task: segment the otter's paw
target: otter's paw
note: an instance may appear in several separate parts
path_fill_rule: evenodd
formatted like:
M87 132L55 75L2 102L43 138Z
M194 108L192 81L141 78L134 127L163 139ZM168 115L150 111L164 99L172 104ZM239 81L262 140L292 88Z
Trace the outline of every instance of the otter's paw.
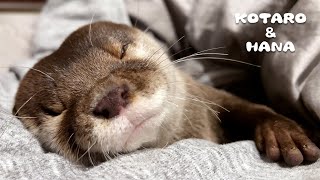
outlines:
M255 142L259 151L266 153L268 158L274 161L278 161L282 157L287 164L291 166L295 166L300 164L304 161L314 162L317 161L320 155L320 151L318 147L309 139L302 128L295 122L291 120L281 116L276 116L278 117L268 120L266 120L258 124L255 131Z

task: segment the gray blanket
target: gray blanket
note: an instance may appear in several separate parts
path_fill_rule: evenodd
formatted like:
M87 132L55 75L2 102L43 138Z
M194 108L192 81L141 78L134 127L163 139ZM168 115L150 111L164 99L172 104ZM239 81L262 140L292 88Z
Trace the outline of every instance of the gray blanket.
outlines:
M273 163L261 157L252 141L244 141L221 145L202 140L191 139L181 141L161 149L147 149L118 157L110 161L88 169L76 166L70 163L62 157L53 153L44 153L36 139L27 131L17 119L9 114L13 105L13 100L19 81L27 69L41 57L55 50L68 34L80 26L98 20L110 20L121 23L130 24L123 1L99 0L50 0L44 9L38 23L33 41L33 57L11 69L11 71L0 75L0 179L127 179L320 179L320 161L292 168L287 167L282 164ZM299 1L295 4L285 0L280 1L264 0L257 3L250 0L241 1L240 5L237 0L219 1L198 1L197 6L193 6L193 0L187 2L177 0L169 7L175 7L176 16L188 35L189 43L199 50L220 46L233 47L232 57L244 58L243 52L228 43L240 38L238 45L243 46L242 42L246 41L244 29L241 28L233 33L225 33L231 28L232 22L227 20L227 16L216 17L222 12L249 11L290 11L303 11L315 21L309 21L307 26L298 26L293 33L305 33L302 39L295 39L299 50L296 55L292 54L267 55L263 58L254 60L262 62L263 77L270 100L301 114L311 114L311 119L316 120L319 116L319 101L314 101L313 97L319 97L319 65L317 57L320 51L319 40L315 32L319 32L319 24L315 22L317 17L313 10L318 10L319 4L314 0ZM162 40L170 44L180 35L166 32L177 28L176 24L169 19L171 8L165 8L169 1L147 0L134 5L127 5L133 1L126 1L129 14L144 17L139 19L150 25L152 30L164 35ZM190 64L185 64L184 68L201 81L219 86L216 82L226 82L218 80L232 78L239 80L248 76L239 76L239 73L246 73L236 68L220 70L220 68L216 68L220 73L216 73L209 69L204 68L203 64L195 62ZM288 31L294 28L286 27L279 27L280 37L286 37ZM285 88L279 88L274 84L269 85L276 77L278 83L287 82ZM158 22L165 19L162 29L149 20L153 18ZM152 9L165 11L161 19ZM297 84L293 77L297 77L302 84ZM303 44L311 38L313 38L313 43ZM279 95L283 100L279 103L277 99ZM149 13L143 13L149 9ZM281 68L277 67L280 62ZM149 3L147 7L144 3Z

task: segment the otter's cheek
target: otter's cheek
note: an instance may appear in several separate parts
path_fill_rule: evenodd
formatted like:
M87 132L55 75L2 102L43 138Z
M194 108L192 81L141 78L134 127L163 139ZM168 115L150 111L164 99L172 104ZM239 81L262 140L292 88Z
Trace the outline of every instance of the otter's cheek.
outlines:
M61 129L61 125L65 115L65 112L64 112L58 116L54 117L43 117L43 119L42 123L38 129L36 135L39 139L39 140L43 145L51 150L55 151L59 151L63 148L59 147L61 146L58 141L60 140L58 139L63 139L66 137L59 137L64 135L63 134L59 134L59 132Z

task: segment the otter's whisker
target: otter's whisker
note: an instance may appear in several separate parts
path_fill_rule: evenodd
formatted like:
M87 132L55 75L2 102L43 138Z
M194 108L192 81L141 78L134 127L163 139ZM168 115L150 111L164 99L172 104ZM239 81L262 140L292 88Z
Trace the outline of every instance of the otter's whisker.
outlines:
M20 108L17 108L19 109L15 112L14 116L16 116L25 105L37 94L41 91L37 91L39 92L34 93L27 101L20 106Z
M76 155L77 159L81 159L79 158L80 152L80 146L77 144L76 143L77 149L77 157ZM78 160L77 161L78 163Z
M51 76L44 72L40 70L33 67L29 67L19 66L12 66L10 67L23 68L27 68L25 69L33 70L42 74L46 76L53 81L55 81L54 78L51 77ZM4 68L5 67L0 67L0 68ZM7 68L6 66L5 68Z
M189 117L183 112L182 111L183 114L187 119L191 127L193 127L193 125ZM166 102L170 103L176 106L176 108L179 108L179 104L178 106L177 104L170 101L166 99ZM184 109L184 111L189 111L186 109Z
M190 57L196 56L197 55L201 55L206 52L213 51L211 50L216 50L226 48L224 47L214 47L216 48L211 48L200 51L184 57L177 59L178 60L184 59ZM171 59L171 57L175 56L175 55L180 53L181 52L191 48L190 46L189 48L187 48L176 53L170 56L169 59ZM223 53L218 53L221 54Z
M221 122L221 120L218 115L220 112L215 110L212 110L214 109L210 107L203 101L202 101L196 97L194 95L193 98L194 96L196 101L197 100L199 102L200 102L205 106L215 115L217 119ZM215 105L219 107L224 109L225 111L230 112L229 110L222 106L216 103L212 104ZM192 97L192 95L190 93L189 95ZM194 100L194 99L190 99L193 100ZM188 94L187 92L186 94Z
M171 97L174 98L184 100L190 100L202 103L207 104L215 105L223 109L228 112L230 112L229 110L222 106L216 103L209 101L203 101L199 99L195 98L187 97L182 97L170 95L166 95Z
M178 105L177 104L172 102L167 99L165 99L165 101L173 105L178 108L180 106Z
M184 57L183 57L179 59L184 59L195 56L200 55L202 55L210 51L220 49L226 48L224 47L217 47L215 48L211 48L200 51ZM224 55L222 54L229 55L224 53L223 53L219 53L217 54ZM214 54L216 54L215 52Z
M149 57L145 58L145 60L149 63L145 66L148 66L150 61L151 61L151 59L155 54L161 50L166 47L166 45L162 45L162 46L150 55Z
M94 143L81 155L77 160L77 162L90 151L90 149L96 144L96 140L95 143Z
M11 116L13 117L21 119L37 119L39 117L35 117L21 116Z
M221 120L218 116L218 114L219 112L215 110L214 110L206 104L207 103L200 100L189 98L185 98L174 96L170 96L173 98L175 98L183 100L192 100L198 102L200 102L202 104L210 111L217 117L220 122ZM199 104L198 104L190 103L196 105L201 105ZM169 96L171 95L166 95Z
M72 150L75 143L76 140L74 138L72 145L71 144L71 148ZM76 149L78 146L77 144L77 146Z
M249 63L242 61L234 59L229 58L213 57L201 57L197 58L183 59L174 61L171 63L175 64L187 61L194 60L205 60L209 59L214 60L222 60L227 61L234 62L247 65L260 68L261 66L250 63Z
M103 155L106 160L111 160L111 157L106 153L108 153L107 150L106 151L103 145L101 140L100 142L100 144L101 150Z
M183 57L176 60L175 61L184 59L190 57L198 55L202 55L201 54L209 51L221 49L226 47L214 47L216 48L211 48L200 51L192 54L188 56ZM172 65L172 64L171 60L170 62L166 64L158 70L157 71L163 70L164 68ZM158 65L159 65L165 61L161 61L163 62L158 63ZM171 55L169 59L172 57ZM218 53L221 54L223 53Z
M215 105L223 109L228 112L230 112L230 110L229 110L225 107L223 107L223 106L212 101L206 100L207 101L203 100L198 99L201 97L193 95L192 95L188 93L185 93L190 96L192 97L190 98L194 97L192 98L195 98L195 100L197 100L203 103ZM192 100L194 100L192 99L190 99Z
M23 116L19 116L11 115L11 113L10 112L2 111L0 109L0 114L1 114L8 117L13 118L15 118L24 119L22 118L27 119L35 119L39 117L35 117Z
M177 52L169 56L169 60L170 59L175 56L179 54L192 48L193 47L186 47L188 48L183 48L185 49L180 50Z
M90 43L93 48L94 46L92 40L91 32L92 30L92 25L95 14L95 12L94 12L91 18L89 26L88 34Z
M15 112L14 116L18 116L17 115L22 108L33 98L36 94L40 92L39 90L38 92L34 93L27 101L20 106L20 108L17 108L19 109ZM4 129L0 136L1 138L5 132L8 125L7 123L4 127Z
M164 121L162 121L159 126L162 130L167 132L167 134L171 133L170 130L170 128L169 130L167 126L166 128L166 123L165 125ZM159 137L161 136L157 137L157 139L161 138ZM167 123L170 124L170 122ZM172 127L171 129L173 129Z
M185 36L183 36L176 41L170 46L169 47L169 48L160 55L157 59L158 60L169 50L177 43L182 40ZM149 62L150 62L150 59L159 51L166 47L166 45L161 46L158 50L156 50L149 58L145 59ZM146 66L147 66L150 64L148 63Z
M134 27L137 27L137 23L138 19L140 10L139 7L140 7L139 4L140 1L139 0L135 3L137 3L137 14L138 16L136 17Z
M172 48L173 48L174 44L175 45L185 37L186 36L183 36L181 37L170 46L157 58L157 61L165 54ZM164 61L165 60L161 61L159 61L161 62L157 64L157 65Z
M88 154L89 160L92 165L92 166L96 166L95 165L92 159L90 152L91 148L89 149L88 150Z
M208 94L198 86L197 86L194 84L188 83L184 81L170 81L172 82L163 83L166 85L172 84L181 83L185 85L190 86L196 88L200 91L201 91L201 93L207 97L208 97Z
M161 149L163 149L167 147L169 143L168 141Z
M67 145L74 134L73 132L69 137L67 141Z
M203 52L205 53L197 53L181 58L171 62L172 63L176 64L174 63L178 61L180 62L184 62L188 60L189 59L193 59L193 58L190 57L194 57L194 59L194 60L198 60L195 58L211 58L214 56L204 56L207 55L216 55L223 56L227 56L230 54L222 53L207 53ZM167 64L163 66L171 65L170 64L170 63Z

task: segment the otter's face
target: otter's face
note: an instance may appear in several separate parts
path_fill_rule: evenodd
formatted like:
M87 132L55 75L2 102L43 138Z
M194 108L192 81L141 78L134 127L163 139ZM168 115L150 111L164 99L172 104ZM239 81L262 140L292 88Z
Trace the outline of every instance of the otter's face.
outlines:
M174 75L178 71L173 70L168 57L158 44L137 29L122 25L105 22L100 22L81 28L69 36L58 50L35 65L26 75L22 81L17 94L14 111L21 119L26 128L32 132L46 149L63 155L73 161L88 164L103 161L104 157L118 153L132 151L142 147L153 147L161 144L163 136L161 125L170 119L173 115L167 112L171 107L167 98L174 95L172 86L176 80Z

